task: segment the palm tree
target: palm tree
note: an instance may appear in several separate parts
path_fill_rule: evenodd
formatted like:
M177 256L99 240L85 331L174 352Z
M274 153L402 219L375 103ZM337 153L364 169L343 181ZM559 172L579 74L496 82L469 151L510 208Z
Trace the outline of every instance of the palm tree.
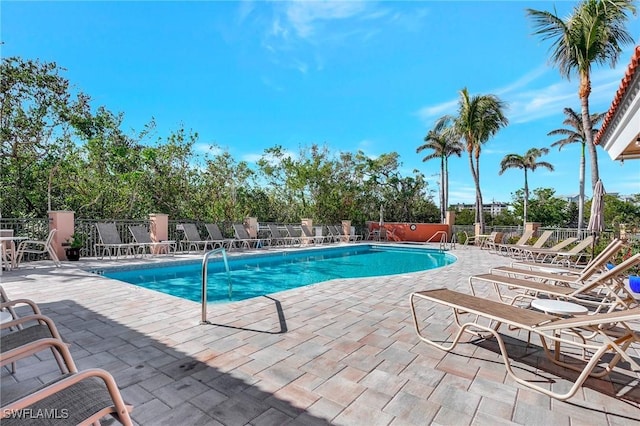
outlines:
M479 159L481 151L481 146L497 133L499 129L507 125L508 121L503 112L505 105L496 95L478 95L471 97L466 87L460 91L460 97L458 105L458 114L454 122L454 132L461 137L466 147L472 176L474 180L476 192L476 203L475 220L480 223L480 230L484 233L484 221L482 209L483 204L480 186L480 178Z
M570 108L565 108L564 113L566 117L562 124L572 127L570 128L563 128L554 130L548 133L548 136L561 135L566 137L553 143L552 147L558 146L560 151L564 146L573 143L581 143L581 153L579 175L578 223L578 233L583 228L584 216L585 190L585 157L586 135L583 129L583 123L581 117L577 112ZM592 126L596 126L604 117L605 113L593 113L590 118ZM592 133L597 133L598 129L592 128Z
M440 197L441 223L445 222L445 213L448 207L448 158L452 155L456 155L460 158L463 147L458 137L451 132L452 123L450 117L444 116L437 121L433 129L428 132L424 139L426 143L418 147L415 152L419 153L427 148L433 151L421 160L425 162L436 158L440 158L440 164L441 168L440 175Z
M594 144L591 117L589 110L589 98L591 91L591 67L593 63L615 65L621 52L620 45L633 43L633 39L624 26L628 19L627 12L635 14L635 7L632 0L585 0L574 8L573 13L564 20L551 12L527 9L527 14L533 19L536 30L534 34L541 36L543 40L552 39L551 60L558 68L562 76L568 79L574 71L580 77L579 96L581 103L582 126L585 131L586 145L590 151L591 165L592 189L599 179L599 175L596 148Z
M537 159L543 155L545 155L549 152L549 148L531 148L523 156L516 154L508 154L501 160L499 175L502 175L508 168L518 168L524 170L524 206L523 217L525 225L527 221L527 212L529 192L528 183L528 170L534 171L539 167L543 167L553 171L554 169L553 165L547 162L543 161L538 162Z

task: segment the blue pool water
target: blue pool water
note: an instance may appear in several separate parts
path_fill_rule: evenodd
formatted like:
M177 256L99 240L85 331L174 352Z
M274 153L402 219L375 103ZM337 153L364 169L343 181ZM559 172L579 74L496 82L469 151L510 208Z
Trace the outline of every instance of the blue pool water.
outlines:
M435 250L419 248L402 248L373 245L360 245L325 249L303 250L292 252L236 257L228 257L232 287L232 298L228 293L228 277L220 257L212 259L208 264L208 281L207 302L220 303L247 299L338 278L349 278L392 275L436 268L453 263L456 259L452 255ZM104 276L194 301L201 301L201 281L202 261L196 261L188 263L123 270L104 270Z

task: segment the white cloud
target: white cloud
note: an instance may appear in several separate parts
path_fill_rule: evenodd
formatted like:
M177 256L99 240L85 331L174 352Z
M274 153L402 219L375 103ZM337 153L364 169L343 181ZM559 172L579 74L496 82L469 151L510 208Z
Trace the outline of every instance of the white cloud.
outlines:
M541 79L551 73L558 73L554 68L544 64L503 87L488 91L499 95L508 105L507 115L511 124L525 123L560 114L565 107L580 108L580 103L578 97L578 82L576 77L569 80L564 79L550 84L541 84ZM625 71L626 65L619 64L615 69L608 68L593 70L591 77L592 91L589 98L591 112L606 111ZM425 106L419 109L416 114L424 124L430 125L443 114L455 114L458 98L438 104Z
M286 4L286 14L288 21L292 26L298 36L305 39L315 35L318 25L325 21L329 21L350 18L363 12L367 6L366 2L354 1L295 1Z
M193 147L196 152L204 154L210 154L215 156L223 153L225 151L220 147L213 143L207 143L204 142L200 143L196 143Z

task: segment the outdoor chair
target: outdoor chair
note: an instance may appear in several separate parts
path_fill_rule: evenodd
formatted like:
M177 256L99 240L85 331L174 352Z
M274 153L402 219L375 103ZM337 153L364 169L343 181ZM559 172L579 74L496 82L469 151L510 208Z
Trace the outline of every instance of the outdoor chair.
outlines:
M41 314L39 311L35 314L15 318L11 320L0 323L0 331L2 331L2 335L0 335L0 367L11 363L11 372L15 373L16 368L14 363L20 358L15 358L12 351L41 339L53 338L63 341L53 321L48 317ZM62 372L64 372L64 363L57 352L53 351L54 356ZM7 307L10 305L2 303L2 308ZM4 330L14 330L9 332L5 333ZM34 310L38 309L35 306ZM13 301L16 303L20 301Z
M576 264L582 259L588 261L591 257L591 253L582 253L588 248L592 246L594 238L593 236L589 236L584 239L568 250L547 250L543 249L531 250L524 250L535 255L535 261L537 262L544 263L565 264L569 266L572 264Z
M27 305L30 309L30 314L42 314L37 304L31 300L27 299L10 299L2 286L0 286L0 311L7 312L11 315L12 321L21 317L18 314L15 309L17 305Z
M7 269L11 269L17 266L16 250L16 246L15 241L12 240L8 241L0 241L0 250L2 255L2 259L0 259L0 267L6 267ZM0 237L14 237L14 229L0 229Z
M512 244L502 243L498 243L494 244L495 251L499 254L509 254L510 250L514 247L518 247L526 245L526 242L533 236L534 230L526 230L516 243Z
M633 296L625 287L622 278L624 273L634 266L640 264L640 252L625 261L595 276L588 275L584 278L579 277L569 283L559 276L547 277L545 282L534 279L517 278L503 275L489 273L470 276L468 280L472 295L476 293L474 285L480 283L489 284L493 286L501 302L508 304L514 304L521 301L529 301L543 295L547 297L565 300L590 307L596 311L610 311L616 309L628 309L638 305L638 301ZM509 292L502 291L505 286Z
M284 225L288 235L291 240L291 244L293 245L300 246L302 241L301 234L301 232L296 231L296 230L293 225L289 224Z
M232 249L235 244L235 239L225 238L222 233L217 224L213 223L211 224L206 224L205 226L209 235L209 239L213 242L212 248L221 247L228 249Z
M355 242L363 240L363 236L359 234L352 234L348 232L346 232L342 225L334 225L338 233L342 237L342 241L349 242Z
M176 241L170 240L160 241L154 242L151 238L146 226L140 225L128 226L129 231L136 243L140 246L143 253L148 249L150 254L157 254L164 253L168 255L175 254L177 247Z
M283 236L277 224L270 223L267 225L269 232L270 236L271 244L276 246L280 245L281 246L290 246L294 244L294 243L299 240L295 237L287 236Z
M306 225L304 224L300 226L302 235L301 238L303 244L320 244L327 241L327 237L320 235L315 235L313 231Z
M520 258L528 261L540 263L539 258L542 259L545 253L554 252L559 251L568 246L579 240L575 237L569 237L557 243L553 246L548 248L522 248Z
M241 247L246 248L260 248L266 245L269 245L270 239L252 238L248 233L243 224L233 224L233 228L235 233L236 241Z
M327 225L328 238L330 242L341 242L342 238L342 237L341 233L337 230L337 225Z
M124 243L117 229L115 222L111 222L107 223L97 223L95 224L100 241L94 245L97 258L103 258L107 254L111 260L112 257L118 258L121 254L125 256L131 255L135 257L136 253L142 255L144 248L142 245L135 243Z
M564 267L559 265L528 262L512 262L510 266L504 266L496 267L491 269L492 273L501 273L511 275L537 278L543 280L561 281L570 284L578 278L585 279L598 272L606 270L606 265L624 245L620 239L614 238L598 255L581 268L569 267Z
M16 252L16 266L20 265L25 253L34 254L48 254L50 258L57 267L61 266L60 261L55 252L52 245L53 238L56 232L56 229L51 229L45 241L35 240L24 240L19 243Z
M566 318L508 305L447 289L436 289L411 293L410 299L411 311L416 332L420 340L447 352L455 348L465 332L481 337L492 336L496 339L507 373L517 383L559 400L566 400L572 397L590 377L598 378L606 376L622 360L626 361L634 372L640 372L640 366L626 351L633 342L640 342L640 334L629 327L628 322L640 320L640 308ZM512 329L519 329L538 336L547 357L551 362L579 373L571 387L564 392L556 392L548 386L544 386L518 376L512 367L507 345L500 331L502 324ZM420 301L426 301L452 309L455 322L459 329L452 339L441 342L442 333L438 333L438 337L427 337L428 321L418 318L418 307L425 316L433 314L433 307L423 310ZM586 361L577 360L567 351L561 352L562 344L591 352L590 358ZM587 332L592 335L589 340L568 338L567 333L579 336ZM617 330L615 334L610 331L610 324L618 324ZM554 343L553 353L549 343Z
M181 242L182 246L186 246L186 251L190 251L194 248L194 251L206 251L209 247L214 248L214 243L210 240L206 240L202 238L195 224L191 223L185 223L177 225L177 229L182 229L185 237L185 241Z
M53 413L65 417L57 419L38 418L39 422L32 422L28 424L58 424L79 425L100 424L100 419L110 414L122 424L128 426L133 424L130 416L131 406L125 404L114 378L106 370L94 368L82 371L78 371L67 346L60 339L44 338L7 351L6 355L13 361L50 348L62 362L61 372L65 373L52 381L37 387L29 392L2 398L0 410L0 422L3 426L20 425L26 424L26 419L12 414L17 413Z
M542 249L544 245L549 239L554 232L553 230L545 230L541 235L532 245L525 245L527 244L519 245L515 244L507 248L506 255L513 258L523 258L523 250L529 249L533 250Z

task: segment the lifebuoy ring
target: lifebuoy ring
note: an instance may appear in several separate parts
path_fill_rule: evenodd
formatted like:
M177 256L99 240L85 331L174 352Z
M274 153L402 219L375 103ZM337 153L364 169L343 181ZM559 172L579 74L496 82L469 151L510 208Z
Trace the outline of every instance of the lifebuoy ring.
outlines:
M411 224L410 226L410 230L413 231L414 231L418 228L417 227L415 224Z

